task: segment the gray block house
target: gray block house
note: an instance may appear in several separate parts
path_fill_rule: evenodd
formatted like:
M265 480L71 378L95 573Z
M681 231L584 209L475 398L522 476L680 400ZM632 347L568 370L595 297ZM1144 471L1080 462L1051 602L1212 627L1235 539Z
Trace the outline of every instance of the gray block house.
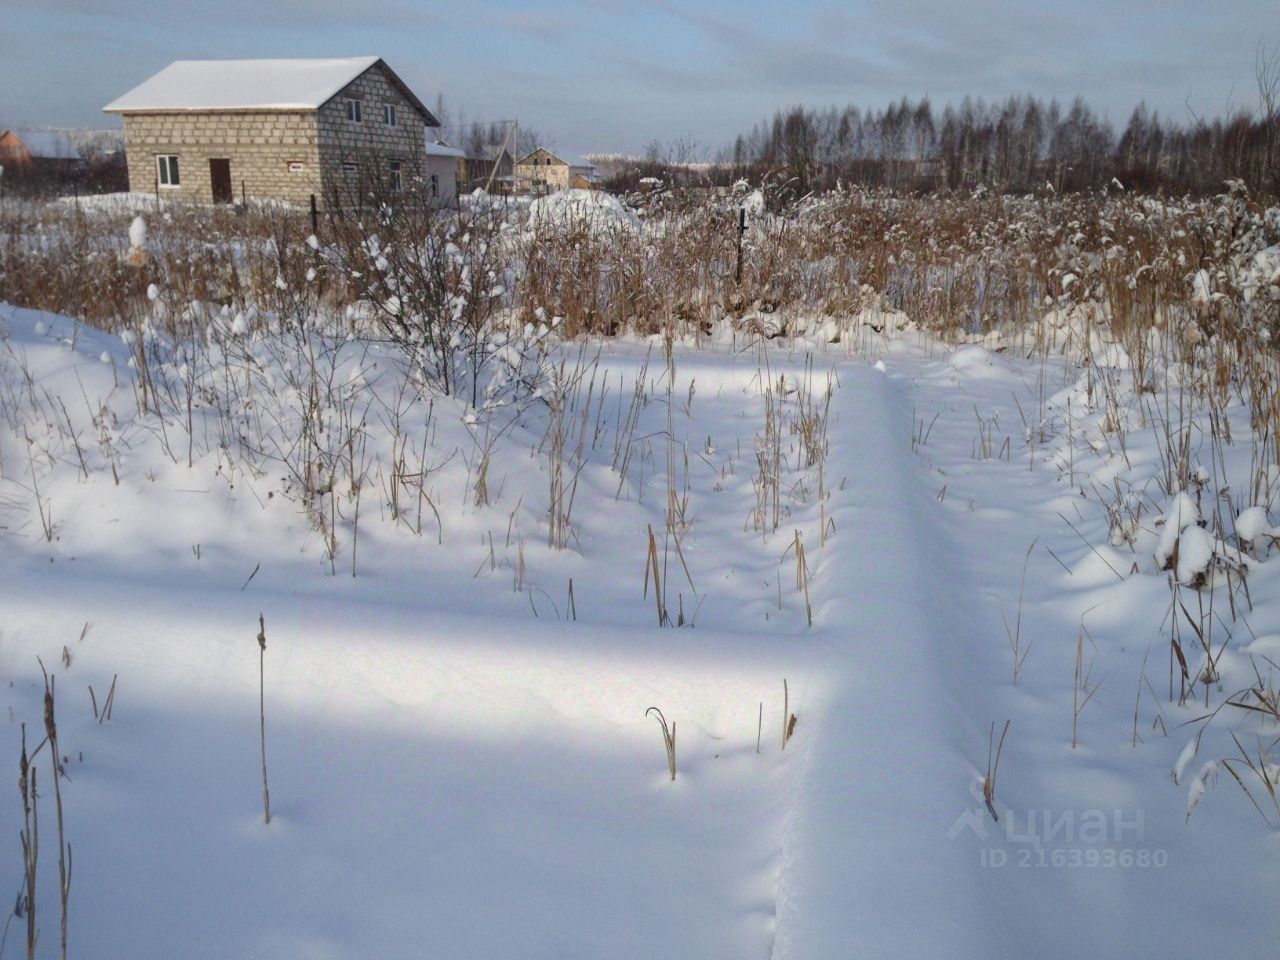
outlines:
M352 58L176 61L103 108L123 117L130 190L191 202L226 203L247 199L281 199L305 205L314 194L319 201L376 174L393 190L427 176L425 144L440 123L410 89L379 57Z

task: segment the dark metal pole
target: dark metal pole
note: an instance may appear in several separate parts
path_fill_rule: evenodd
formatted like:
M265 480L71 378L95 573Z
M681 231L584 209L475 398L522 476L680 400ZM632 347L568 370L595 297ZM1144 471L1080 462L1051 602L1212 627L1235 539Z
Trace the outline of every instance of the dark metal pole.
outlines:
M312 234L318 238L318 211L316 195L313 192L310 196L310 211L312 230Z
M745 208L740 208L739 213L737 244L737 254L735 274L735 283L740 285L741 281L742 266L743 238L746 231L746 217Z

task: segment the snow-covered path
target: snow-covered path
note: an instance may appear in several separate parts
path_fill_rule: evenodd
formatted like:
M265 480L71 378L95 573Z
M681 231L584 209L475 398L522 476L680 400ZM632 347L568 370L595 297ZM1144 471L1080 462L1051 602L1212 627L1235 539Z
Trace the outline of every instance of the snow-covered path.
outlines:
M946 830L969 806L957 788L972 778L971 745L984 739L973 714L984 667L966 571L955 563L958 554L929 512L930 501L910 448L910 404L884 373L862 364L842 370L831 469L848 480L835 516L839 532L819 574L825 598L819 619L839 692L810 736L802 795L793 814L781 886L776 958L888 955L929 957L945 955L958 941L972 945L979 954L989 937L981 887L973 881L978 868L965 844L947 842Z
M856 362L843 368L830 469L849 478L836 515L841 532L820 572L825 673L837 691L805 747L802 784L789 824L780 886L775 957L992 957L1167 956L1214 952L1220 929L1265 953L1278 926L1245 891L1266 889L1276 842L1234 789L1219 797L1227 809L1188 824L1184 793L1167 783L1174 756L1189 736L1165 719L1144 688L1135 720L1133 690L1149 649L1169 642L1158 612L1169 596L1162 576L1117 577L1132 562L1149 569L1150 557L1103 553L1080 538L1106 544L1106 521L1068 483L1046 450L1028 451L1018 426L1038 388L1033 364L1020 369L982 350L949 354L898 343L888 352L888 374ZM1079 747L1071 748L1072 670L1078 633L1087 618L1098 698L1081 712ZM980 790L992 724L998 739L1005 719L1013 722L997 786L998 826L987 815ZM1023 677L1014 683L1004 618L1022 620ZM1275 615L1273 570L1254 586L1255 619ZM1185 897L1194 876L1200 900L1194 910L1169 912L1166 905ZM1120 457L1105 451L1072 464L1083 473ZM1024 606L1018 607L1023 562L1029 569ZM996 439L989 452L981 446L986 428ZM1005 435L1013 442L1005 457L998 454Z

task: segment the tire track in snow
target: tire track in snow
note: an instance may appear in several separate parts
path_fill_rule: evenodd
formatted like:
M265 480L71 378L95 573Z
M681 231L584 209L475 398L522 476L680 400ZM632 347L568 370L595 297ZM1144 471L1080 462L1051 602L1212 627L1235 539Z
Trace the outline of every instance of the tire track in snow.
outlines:
M910 399L883 372L860 364L842 369L828 473L848 480L835 513L838 533L818 579L823 653L837 692L813 722L798 775L803 777L788 828L778 890L775 960L810 960L854 956L934 957L953 954L999 955L1001 934L985 909L994 879L983 875L973 842L947 836L974 807L975 745L985 746L988 717L978 698L992 637L975 607L960 560L965 555L949 541L911 449Z

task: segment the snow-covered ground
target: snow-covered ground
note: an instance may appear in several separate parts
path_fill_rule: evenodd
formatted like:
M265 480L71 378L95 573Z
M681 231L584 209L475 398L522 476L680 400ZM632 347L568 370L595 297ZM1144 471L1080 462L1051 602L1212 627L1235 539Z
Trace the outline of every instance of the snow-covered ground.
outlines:
M1090 366L971 344L954 350L911 331L753 343L727 333L665 352L661 341L564 346L563 419L540 403L488 430L448 401L405 397L393 354L351 342L333 349L337 405L325 412L324 464L298 461L294 445L307 399L267 331L231 330L210 358L151 372L192 407L142 414L129 344L62 318L0 306L0 666L7 680L1 758L43 738L41 661L55 678L66 834L73 851L69 953L112 958L493 957L779 958L1168 956L1273 953L1280 928L1271 904L1279 819L1263 781L1238 759L1237 743L1274 779L1271 718L1222 704L1250 685L1273 691L1280 611L1269 537L1278 475L1252 461L1247 407L1231 404L1233 443L1215 445L1197 421L1188 432L1193 474L1164 484L1169 397L1140 390L1119 351ZM54 956L58 938L57 849L48 749L40 751L40 954ZM1 804L0 896L23 890L17 791ZM272 820L262 823L258 616L265 617L265 733ZM653 706L675 724L676 780L671 781ZM1181 587L1155 561L1178 526ZM990 751L1008 722L989 810L983 798ZM1183 698L1169 637L1179 636L1194 690ZM1239 545L1234 513L1252 506L1252 542ZM27 920L11 919L4 949L19 954ZM668 626L661 626L649 557L656 557ZM1197 663L1197 630L1211 632L1212 664ZM111 719L94 718L117 677Z

